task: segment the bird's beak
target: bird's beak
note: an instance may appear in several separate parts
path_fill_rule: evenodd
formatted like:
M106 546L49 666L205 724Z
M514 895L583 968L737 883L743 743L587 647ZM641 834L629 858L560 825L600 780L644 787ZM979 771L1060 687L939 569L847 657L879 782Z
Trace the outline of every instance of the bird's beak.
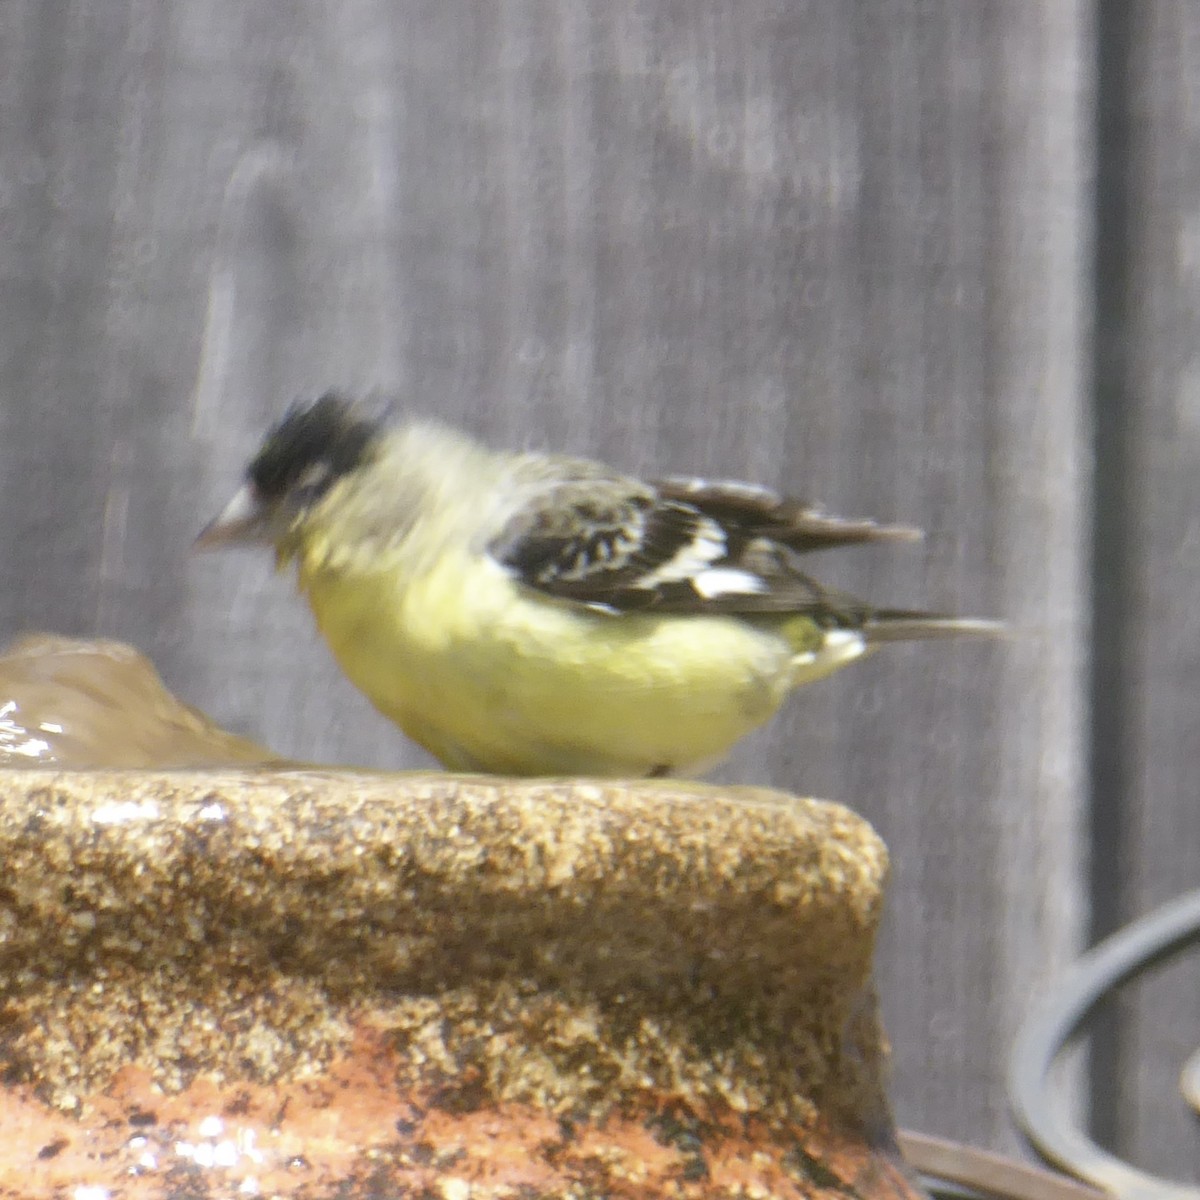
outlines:
M247 484L238 491L218 516L204 528L195 540L194 548L200 550L228 545L269 543L272 539L270 533L268 512L255 495L251 486Z

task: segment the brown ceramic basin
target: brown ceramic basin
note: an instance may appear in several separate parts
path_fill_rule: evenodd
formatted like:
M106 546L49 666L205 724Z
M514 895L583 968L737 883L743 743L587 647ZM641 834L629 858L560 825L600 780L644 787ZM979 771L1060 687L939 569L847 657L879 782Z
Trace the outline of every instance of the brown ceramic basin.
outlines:
M0 1195L98 1200L128 1196L481 1197L912 1195L897 1164L881 1083L881 1049L869 974L886 870L885 849L864 821L841 807L769 793L712 787L379 774L247 766L202 770L65 769L62 735L35 726L72 726L76 750L119 752L119 720L87 750L91 707L112 708L105 658L129 667L110 647L80 676L53 670L46 649L29 685L29 663L0 662L0 684L10 688L9 728L55 744L50 766L0 770ZM136 745L211 746L203 718L165 701L153 673L120 693L127 706L141 687L158 716L130 712Z

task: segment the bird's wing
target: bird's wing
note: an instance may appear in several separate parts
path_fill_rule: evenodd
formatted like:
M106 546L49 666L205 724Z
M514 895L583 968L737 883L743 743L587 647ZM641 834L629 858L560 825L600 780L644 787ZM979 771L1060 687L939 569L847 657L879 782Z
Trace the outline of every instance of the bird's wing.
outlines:
M593 464L581 464L580 471L524 484L525 502L487 549L493 557L529 587L549 596L615 612L652 610L667 613L803 613L831 626L860 625L870 611L854 599L826 589L797 567L798 552L822 547L912 535L864 521L841 521L812 508L747 485L675 479L654 485L597 470Z
M918 540L922 535L919 529L903 525L887 525L868 519L848 519L831 515L819 506L781 495L765 487L737 481L672 476L656 482L654 486L664 499L681 501L695 506L714 518L745 532L767 537L798 552L803 552L869 542Z

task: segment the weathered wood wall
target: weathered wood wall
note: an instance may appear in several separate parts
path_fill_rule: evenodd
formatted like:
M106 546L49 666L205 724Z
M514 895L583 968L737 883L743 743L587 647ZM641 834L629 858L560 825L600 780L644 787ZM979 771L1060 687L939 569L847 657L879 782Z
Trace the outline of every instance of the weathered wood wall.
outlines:
M765 0L507 0L503 3L274 0L5 1L0 29L0 357L5 396L0 414L0 635L32 628L127 638L152 655L172 687L225 723L295 755L402 768L426 762L340 678L301 604L263 556L191 557L190 539L227 493L263 428L292 397L330 385L387 389L499 442L592 452L627 466L742 474L822 499L836 510L917 522L930 532L924 545L828 558L830 580L875 599L1008 617L1021 633L1011 644L898 648L801 695L769 731L745 745L719 776L843 799L871 817L893 846L896 882L879 960L902 1124L1012 1149L1001 1071L1015 1023L1087 934L1186 887L1200 842L1191 767L1200 749L1195 591L1200 579L1200 523L1193 501L1200 437L1197 374L1188 340L1198 301L1195 131L1200 9L1164 0L1077 0L802 3ZM1195 1026L1195 988L1175 975L1150 1021L1127 1020L1108 1058L1099 1108L1131 1154L1164 1168L1196 1165L1184 1122L1155 1118ZM1093 589L1108 624L1089 642Z
M1183 2L1112 3L1101 8L1098 30L1099 167L1096 190L1095 377L1096 431L1095 657L1093 807L1096 853L1089 881L1101 931L1195 887L1200 850L1200 613L1195 602L1200 586L1200 366L1196 354L1200 297L1200 8ZM1146 1168L1171 1168L1187 1179L1200 1175L1200 1142L1195 1121L1173 1095L1176 1072L1197 1041L1200 966L1194 954L1122 994L1111 1030L1115 1038L1097 1081L1100 1126Z

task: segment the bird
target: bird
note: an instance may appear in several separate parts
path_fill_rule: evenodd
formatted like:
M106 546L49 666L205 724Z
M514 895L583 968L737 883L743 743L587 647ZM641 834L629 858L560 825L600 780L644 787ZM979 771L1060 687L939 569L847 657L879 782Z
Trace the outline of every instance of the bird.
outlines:
M196 539L200 549L240 544L273 546L278 570L293 565L319 630L344 672L379 710L450 770L512 776L656 777L701 774L723 759L735 743L774 716L790 693L893 641L999 632L996 622L871 606L819 584L804 568L807 554L825 548L912 540L921 534L911 527L838 517L755 484L679 476L645 481L590 459L531 452L499 452L438 421L405 418L396 408L330 391L292 405L262 441L235 496Z

